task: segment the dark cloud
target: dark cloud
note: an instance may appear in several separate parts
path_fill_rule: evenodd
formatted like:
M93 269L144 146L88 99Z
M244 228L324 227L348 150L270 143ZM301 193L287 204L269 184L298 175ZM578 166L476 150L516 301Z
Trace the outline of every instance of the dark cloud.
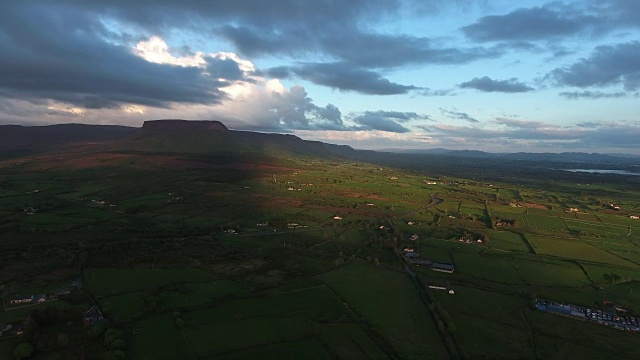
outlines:
M477 41L518 41L527 40L531 41L542 40L563 36L574 35L592 28L601 22L596 16L587 14L575 9L544 7L536 7L534 8L521 8L504 15L491 15L480 18L476 23L463 27L462 30L467 37Z
M270 110L265 113L268 118L268 123L272 130L292 129L311 130L347 130L343 123L340 110L336 106L329 104L323 107L314 104L313 101L302 86L293 86L289 92L270 94L275 98L268 105Z
M378 95L385 95L404 94L421 88L411 85L404 85L392 82L376 72L362 68L358 68L346 63L339 62L337 63L308 63L293 67L278 67L274 69L266 70L269 75L284 75L288 77L294 74L300 78L307 80L319 85L322 85L344 91L355 91L363 94Z
M373 27L364 25L380 21L398 18L404 2L399 0L352 0L348 1L334 0L285 0L274 2L255 0L227 2L213 1L199 1L181 2L169 0L138 0L134 2L121 0L84 2L65 0L77 6L105 14L122 22L140 26L157 34L169 34L172 29L189 29L221 36L235 45L240 53L249 57L278 54L289 55L299 58L315 54L329 55L339 61L348 62L361 67L395 67L411 64L435 63L439 64L466 63L480 59L498 57L504 52L499 48L458 48L437 45L430 38L370 31Z
M371 116L375 116L394 119L395 121L402 122L406 122L412 120L431 120L431 117L429 115L414 113L416 112L409 112L389 111L379 110L377 111L366 111L363 115Z
M45 98L64 102L87 108L112 108L121 103L132 103L160 107L169 107L173 103L188 103L211 104L219 102L226 95L219 89L230 83L217 78L241 79L236 63L209 59L207 70L217 77L206 76L201 69L194 67L183 67L151 63L134 54L128 47L117 45L105 38L110 33L94 15L68 8L64 16L52 16L46 7L28 4L17 7L4 6L4 11L0 11L0 70L0 95L5 97L24 98Z
M396 117L389 117L380 112L366 112L352 118L352 121L361 126L356 126L356 130L378 130L399 133L406 133L411 131L399 123Z
M569 66L555 69L546 76L553 81L559 86L572 86L581 88L594 86L599 87L622 84L626 90L631 91L636 90L640 88L640 48L640 42L636 41L609 46L598 46L588 58L584 58L577 62Z
M2 53L0 95L26 98L31 96L63 101L90 108L114 107L123 101L157 107L169 107L173 103L213 104L226 97L221 89L233 81L247 80L237 64L231 59L207 58L205 73L202 69L150 63L131 53L129 46L152 35L175 35L175 31L192 31L203 36L220 37L234 45L241 54L249 57L283 55L302 60L313 58L332 59L325 63L307 63L291 68L272 68L271 75L282 78L294 75L324 86L366 94L385 95L402 94L422 89L416 86L400 84L386 77L385 73L402 66L422 64L462 64L481 59L498 57L504 52L498 47L453 47L435 43L431 38L375 31L371 25L400 15L403 1L367 0L338 1L288 0L267 3L261 0L251 0L234 2L202 1L179 2L171 0L99 1L62 0L58 2L44 2L24 4L4 4L0 16L0 49ZM183 46L175 49L177 53L190 53L191 49ZM444 91L433 91L427 95L444 95Z
M265 74L270 77L280 79L290 78L293 74L289 66L279 66L277 67L273 67L265 70Z
M464 48L442 47L434 45L430 39L423 37L417 37L405 35L395 35L367 33L354 29L349 32L338 34L324 34L320 41L323 50L341 59L346 62L360 66L379 68L389 68L413 64L462 64L471 62L480 59L497 58L505 52L499 48L484 48L480 47Z
M210 56L205 56L206 65L205 69L209 76L215 79L223 78L229 80L242 80L246 78L246 74L241 70L239 65L237 62L230 58L223 59L218 57Z
M575 99L586 98L591 99L612 98L617 98L628 97L627 93L623 92L615 92L611 93L596 91L575 91L573 92L560 92L559 95L569 99Z
M516 79L518 78L512 78L508 80L494 80L487 76L479 78L475 78L469 81L461 83L458 87L465 88L471 88L486 92L492 92L515 93L534 91L535 89Z
M451 119L455 119L464 120L468 121L472 123L478 123L479 121L468 114L463 112L459 112L454 110L449 110L442 108L440 108L441 114Z
M432 120L430 116L425 114L420 114L413 112L389 111L380 110L376 111L366 111L362 113L350 115L350 120L358 125L351 127L351 130L378 130L399 133L406 133L411 131L401 124L411 121Z
M610 24L615 27L629 26L636 27L640 26L640 18L638 15L640 12L640 2L633 0L599 0L593 2L592 6L595 11L610 19L611 19Z

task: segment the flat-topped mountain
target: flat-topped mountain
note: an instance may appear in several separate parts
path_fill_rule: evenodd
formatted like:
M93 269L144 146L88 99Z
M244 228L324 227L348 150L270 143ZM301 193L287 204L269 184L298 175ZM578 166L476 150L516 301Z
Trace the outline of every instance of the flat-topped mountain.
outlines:
M204 120L194 121L196 120L186 120L168 119L166 120L153 120L145 121L141 129L140 134L165 133L170 134L209 131L217 131L226 132L230 130L225 125L218 121Z
M222 123L218 121L199 121L170 119L146 121L141 128L130 136L114 145L117 150L126 150L150 152L193 153L244 154L282 155L334 156L338 148L352 150L349 146L341 147L316 141L308 141L290 134L265 133L230 130Z

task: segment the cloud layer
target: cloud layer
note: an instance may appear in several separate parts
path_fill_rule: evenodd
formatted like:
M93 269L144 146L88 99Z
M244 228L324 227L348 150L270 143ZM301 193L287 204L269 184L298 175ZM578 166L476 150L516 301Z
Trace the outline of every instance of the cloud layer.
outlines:
M631 135L637 135L638 112L633 106L640 93L640 2L623 0L546 1L526 0L516 3L496 1L338 0L225 1L125 0L61 0L54 2L2 2L0 12L0 123L94 122L138 125L148 118L220 119L236 129L289 132L316 132L342 139L353 138L422 145L445 144L533 146L552 143L556 146L636 146ZM529 121L506 118L500 114L520 114Z
M494 80L486 76L479 78L475 78L469 81L461 83L458 87L465 88L470 88L486 92L495 92L514 93L527 92L535 90L534 88L529 86L524 83L518 81L517 78L512 78L508 80Z

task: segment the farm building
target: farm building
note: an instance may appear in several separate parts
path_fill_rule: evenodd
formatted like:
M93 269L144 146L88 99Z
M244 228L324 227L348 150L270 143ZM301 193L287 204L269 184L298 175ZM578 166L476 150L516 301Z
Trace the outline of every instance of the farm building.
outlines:
M67 287L63 287L58 289L54 291L53 296L59 297L64 296L70 295L71 293L75 288L76 287L68 286Z
M0 336L1 338L6 331L8 333L10 329L11 331L12 326L9 324L0 323Z
M32 302L34 298L33 295L16 295L10 300L10 304L21 304L30 303Z
M103 316L99 309L95 304L94 306L83 314L83 321L87 324L102 324L108 321L103 317Z
M38 295L34 295L33 298L32 302L35 303L43 303L47 301L48 299L47 295L45 294L36 294Z
M433 262L431 265L431 269L435 271L450 273L453 273L455 269L454 265L449 263L445 263Z
M411 258L407 259L407 261L412 264L419 266L432 266L432 262L433 263L431 260L415 258Z

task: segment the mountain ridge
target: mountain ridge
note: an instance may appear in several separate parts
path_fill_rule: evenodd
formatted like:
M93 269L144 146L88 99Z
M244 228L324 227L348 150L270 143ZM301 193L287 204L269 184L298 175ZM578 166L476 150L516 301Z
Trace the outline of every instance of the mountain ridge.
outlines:
M450 150L441 148L423 149L399 149L363 150L355 149L347 145L339 145L310 140L305 140L291 134L269 133L228 129L221 121L209 120L162 119L145 121L141 127L135 127L115 125L61 124L42 126L0 125L0 152L20 150L39 151L54 146L80 142L116 142L115 150L129 150L191 153L206 152L272 152L304 155L358 157L374 157L376 153L416 156L423 155L434 155L455 157L539 161L557 161L577 163L637 163L640 157L628 154L609 154L574 152L550 153L531 153L527 152L505 153L492 153L476 150Z

